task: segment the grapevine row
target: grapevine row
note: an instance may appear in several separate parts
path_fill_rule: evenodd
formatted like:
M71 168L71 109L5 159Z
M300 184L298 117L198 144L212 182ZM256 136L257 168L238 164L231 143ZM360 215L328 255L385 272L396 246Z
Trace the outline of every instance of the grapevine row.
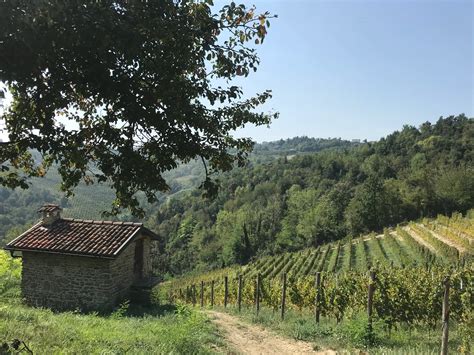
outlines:
M393 327L399 324L425 324L433 327L437 325L440 319L443 291L443 281L448 275L451 283L450 302L452 319L462 325L473 321L472 305L474 304L474 265L470 264L456 269L440 266L429 268L378 268L376 272L375 291L373 302L375 316L385 322L388 327ZM353 272L333 273L323 271L318 308L322 315L339 321L357 312L364 312L367 305L367 291L369 280L367 273ZM314 276L295 278L290 276L287 281L288 297L288 308L300 310L313 310L316 293ZM196 289L201 282L185 282L177 280L161 285L162 290L172 302L184 302L196 304ZM277 310L280 306L282 282L278 279L261 279L260 302L262 306ZM251 308L255 301L255 278L243 278L242 304ZM224 305L224 286L222 277L214 281L214 305ZM237 300L238 277L234 274L228 278L229 284L228 304L236 304ZM204 290L204 303L210 304L210 280L206 280Z

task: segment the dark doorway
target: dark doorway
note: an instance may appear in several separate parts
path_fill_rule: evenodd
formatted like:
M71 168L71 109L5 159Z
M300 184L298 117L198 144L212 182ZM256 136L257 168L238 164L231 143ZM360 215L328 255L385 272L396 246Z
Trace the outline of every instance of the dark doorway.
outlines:
M135 246L134 265L134 269L135 279L140 281L143 277L143 261L144 263L143 256L144 247L143 243L143 239L142 239L135 241Z

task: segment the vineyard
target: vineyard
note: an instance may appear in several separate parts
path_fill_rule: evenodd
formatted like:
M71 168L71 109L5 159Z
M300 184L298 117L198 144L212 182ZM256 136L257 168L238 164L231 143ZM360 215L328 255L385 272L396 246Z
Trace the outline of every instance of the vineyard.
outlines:
M453 268L439 266L428 268L383 268L375 269L375 290L373 304L376 316L384 321L389 328L403 322L410 325L423 324L434 326L439 323L442 307L445 277L449 277L450 291L451 318L469 328L474 320L474 264ZM349 271L337 274L326 272L322 273L317 306L322 316L333 318L339 322L345 317L349 317L359 312L364 312L367 306L367 291L371 280L367 273ZM239 286L239 277L234 277L224 277L202 282L202 297L204 305L212 305L238 304ZM289 277L286 283L287 293L287 307L300 311L314 309L317 290L315 276L306 276L298 279ZM201 298L201 282L185 284L170 283L164 285L171 302L199 303ZM276 311L281 305L282 279L261 279L259 281L259 301L261 306L268 307ZM254 306L256 301L257 277L242 276L240 290L241 305Z
M240 274L247 278L254 278L258 273L265 279L272 279L279 278L284 272L290 277L298 279L309 275L313 275L317 272L340 273L352 271L365 272L373 266L403 268L408 267L463 264L474 260L474 219L470 213L467 218L455 213L451 218L439 216L435 219L424 219L419 223L410 223L392 230L385 229L384 234L378 235L373 234L355 239L326 244L314 249L308 249L298 252L263 257L245 266L238 266L211 272L197 276L187 276L177 279L174 283L183 284L192 283L202 280L208 281L219 277L225 274L234 277Z
M474 264L472 260L473 252L474 220L455 214L452 218L441 217L401 226L393 230L386 230L383 235L371 235L352 240L324 245L316 249L262 258L246 266L223 269L199 275L182 277L162 284L160 292L172 302L182 302L206 305L241 305L255 307L256 303L276 311L282 308L282 293L286 298L286 307L298 311L317 309L320 314L338 322L366 310L369 284L374 284L373 306L374 314L389 330L400 324L436 327L440 322L446 281L450 284L449 302L451 311L451 317L465 334L465 339L472 339L474 326ZM372 282L369 276L368 269L376 273ZM315 274L319 274L320 284L315 279Z

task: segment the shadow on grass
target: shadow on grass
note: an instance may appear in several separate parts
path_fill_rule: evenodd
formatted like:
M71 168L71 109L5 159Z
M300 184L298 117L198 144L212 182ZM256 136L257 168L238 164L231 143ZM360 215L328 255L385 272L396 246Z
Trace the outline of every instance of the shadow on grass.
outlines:
M159 317L171 314L175 314L177 309L175 305L169 304L165 304L161 305L157 304L146 305L134 304L130 304L127 310L124 314L125 317L131 317L129 318L138 317L144 317L148 316Z
M105 318L114 317L140 318L149 316L152 317L160 317L176 313L177 307L171 304L160 304L153 300L151 304L143 304L126 300L120 304L111 309L88 310L86 309L57 309L46 307L37 307L27 304L21 297L20 290L14 290L14 292L4 292L0 293L0 303L6 304L12 307L17 306L22 307L26 307L30 309L49 310L55 314L58 314L71 312L76 314L89 315L93 315ZM0 355L2 354L0 347Z
M90 312L82 312L79 310L74 311L86 315L94 315L105 318L132 318L155 317L161 317L169 315L176 314L177 309L176 305L170 304L161 304L157 303L145 304L137 303L126 300L112 309L106 309Z

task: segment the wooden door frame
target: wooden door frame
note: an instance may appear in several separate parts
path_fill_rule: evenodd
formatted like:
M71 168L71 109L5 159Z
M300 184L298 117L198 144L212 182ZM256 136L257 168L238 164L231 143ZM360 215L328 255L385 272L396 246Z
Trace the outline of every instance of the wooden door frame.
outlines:
M135 241L134 256L134 275L136 280L140 280L143 279L144 275L144 240L145 239L141 238Z

